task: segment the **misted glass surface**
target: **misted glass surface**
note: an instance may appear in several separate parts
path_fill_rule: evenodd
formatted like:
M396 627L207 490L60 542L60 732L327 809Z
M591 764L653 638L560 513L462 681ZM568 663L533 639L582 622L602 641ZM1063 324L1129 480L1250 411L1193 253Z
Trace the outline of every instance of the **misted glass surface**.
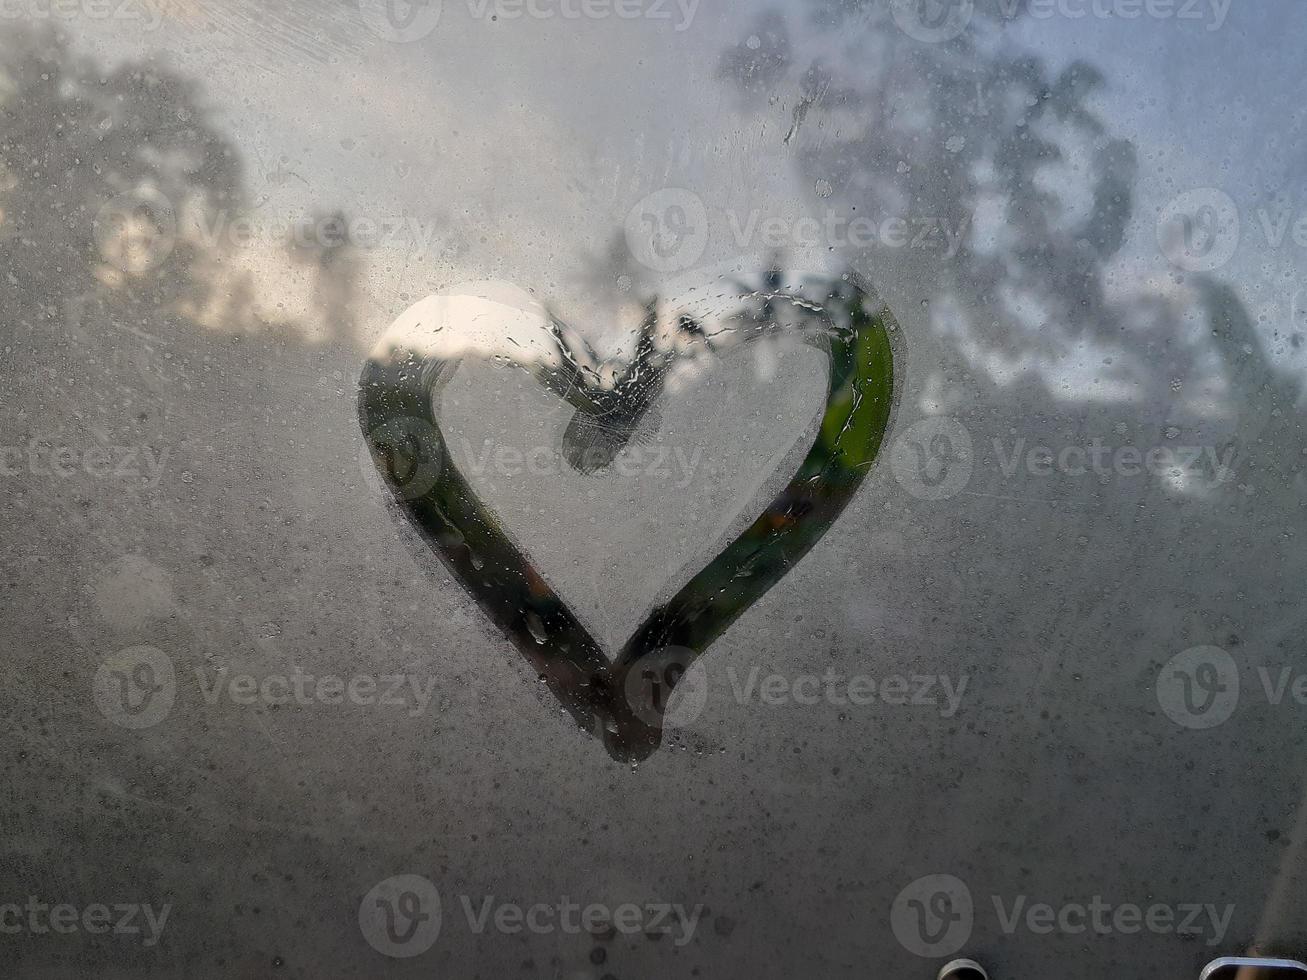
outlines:
M349 0L8 0L0 4L0 622L3 626L0 968L13 977L815 977L1268 979L1307 976L1307 623L1298 535L1307 529L1302 390L1307 324L1307 114L1301 60L1307 10L1286 0Z

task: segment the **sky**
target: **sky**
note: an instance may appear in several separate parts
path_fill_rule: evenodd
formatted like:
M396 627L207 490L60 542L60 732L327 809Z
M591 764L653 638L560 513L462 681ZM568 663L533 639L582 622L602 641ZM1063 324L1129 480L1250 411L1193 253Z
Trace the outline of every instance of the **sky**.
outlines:
M626 0L642 17L617 17L617 0L590 0L595 17L573 17L581 0L532 0L540 16L516 16L514 0L443 0L438 20L419 39L400 42L381 36L376 0L257 3L253 0L131 0L115 17L80 15L64 21L79 47L111 63L129 58L173 66L201 80L217 122L245 152L252 203L267 225L335 207L379 225L382 244L367 251L365 335L377 336L407 305L463 279L502 278L543 296L562 316L599 336L614 319L609 301L586 287L587 279L644 196L666 187L689 189L706 203L712 230L701 268L767 249L752 238L741 250L739 230L768 217L790 222L818 206L821 193L796 164L796 147L785 142L801 93L782 87L764 104L745 108L717 72L723 50L740 42L773 5ZM1298 38L1307 37L1307 7L1292 0L1153 0L1159 15L1126 19L1132 0L1035 0L1043 5L998 30L971 23L991 43L1028 50L1054 65L1085 58L1110 80L1094 100L1113 132L1134 142L1140 163L1133 224L1112 273L1117 288L1165 291L1184 275L1158 248L1157 216L1176 195L1201 188L1225 192L1238 208L1238 244L1218 272L1238 285L1273 351L1288 364L1296 303L1299 328L1307 324L1307 292L1300 292L1307 241L1294 242L1293 225L1307 210L1305 120ZM261 280L260 296L292 313L308 301L304 275L286 267L272 232L236 260ZM814 37L804 8L790 6L786 15L797 46ZM890 284L903 295L905 324L918 315L911 281ZM45 0L24 0L17 9L38 20ZM804 260L811 266L834 261L816 246Z

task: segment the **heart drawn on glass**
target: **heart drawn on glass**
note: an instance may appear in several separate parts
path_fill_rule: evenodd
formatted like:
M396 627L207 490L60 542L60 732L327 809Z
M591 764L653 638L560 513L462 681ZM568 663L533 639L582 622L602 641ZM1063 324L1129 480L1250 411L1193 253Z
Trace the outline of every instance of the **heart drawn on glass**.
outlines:
M894 414L901 369L897 326L889 309L849 275L798 280L773 270L752 286L734 281L711 310L650 299L631 357L614 368L524 291L505 283L483 282L455 287L418 302L398 318L371 353L360 378L359 416L368 450L394 503L419 536L507 636L580 726L602 740L612 757L635 763L660 746L669 696L696 658L815 545L849 503L878 454ZM463 361L480 359L504 368L523 370L574 410L560 452L577 472L600 475L624 452L663 397L669 372L684 359L728 358L739 346L779 336L797 339L826 354L827 392L813 443L789 481L754 520L667 601L653 608L612 660L474 491L451 457L440 421L441 392Z

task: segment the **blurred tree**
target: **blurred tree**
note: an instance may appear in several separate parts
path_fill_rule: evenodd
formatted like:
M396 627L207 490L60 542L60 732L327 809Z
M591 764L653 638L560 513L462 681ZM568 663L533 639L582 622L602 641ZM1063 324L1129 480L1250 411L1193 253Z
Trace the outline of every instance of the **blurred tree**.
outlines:
M55 31L16 28L0 43L0 259L6 270L0 290L13 327L32 330L51 317L65 317L71 303L81 312L91 300L172 309L185 302L201 305L209 298L198 249L175 233L184 208L196 208L206 219L240 204L242 168L233 145L213 127L194 81L153 65L127 63L111 70L72 52L65 38Z

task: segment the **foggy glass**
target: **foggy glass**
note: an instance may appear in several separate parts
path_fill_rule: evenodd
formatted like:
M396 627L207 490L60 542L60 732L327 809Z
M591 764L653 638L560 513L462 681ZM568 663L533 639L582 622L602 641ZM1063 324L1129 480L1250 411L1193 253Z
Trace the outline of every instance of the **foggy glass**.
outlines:
M1302 398L1307 132L1300 67L1307 12L1284 0L801 0L775 5L691 0L20 0L0 9L0 465L5 793L0 793L0 966L12 977L474 976L931 977L965 957L994 977L1194 977L1292 976L1307 955L1303 732L1307 703L1299 534L1307 485ZM1235 957L1280 958L1259 974Z

